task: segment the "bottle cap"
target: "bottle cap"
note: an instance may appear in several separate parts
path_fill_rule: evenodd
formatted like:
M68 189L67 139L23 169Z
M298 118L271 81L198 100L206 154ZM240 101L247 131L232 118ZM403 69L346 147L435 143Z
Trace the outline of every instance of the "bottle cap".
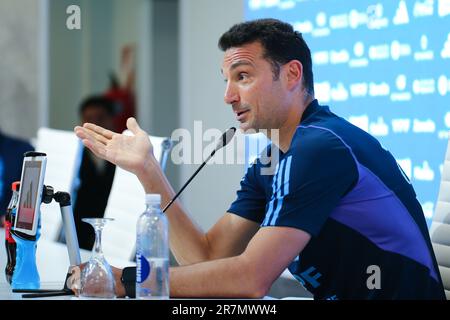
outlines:
M12 183L11 187L12 191L19 191L20 187L20 181L16 181Z
M146 204L160 204L161 202L161 195L159 194L146 194L145 197Z

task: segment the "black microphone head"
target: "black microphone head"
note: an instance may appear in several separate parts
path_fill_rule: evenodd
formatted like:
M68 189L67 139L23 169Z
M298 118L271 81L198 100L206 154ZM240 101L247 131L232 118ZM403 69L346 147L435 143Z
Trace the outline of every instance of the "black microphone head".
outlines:
M217 151L227 145L232 139L233 138L236 131L236 127L232 127L230 128L224 132L220 140L219 140L215 149L215 151Z

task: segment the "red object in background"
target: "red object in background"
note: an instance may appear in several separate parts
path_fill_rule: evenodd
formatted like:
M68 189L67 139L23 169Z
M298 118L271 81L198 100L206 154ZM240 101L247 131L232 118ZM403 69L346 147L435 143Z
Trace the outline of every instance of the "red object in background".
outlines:
M114 117L114 123L115 131L120 133L127 129L126 122L129 117L135 117L136 112L135 107L135 97L133 92L125 88L121 88L117 80L114 75L112 75L110 89L104 95L109 98L118 103L119 109L117 113Z
M134 44L127 44L121 48L120 69L119 75L120 79L113 73L110 74L110 87L104 95L109 98L118 103L119 107L120 107L114 119L115 130L120 133L126 129L126 122L129 117L136 117L136 103L134 87L135 87L135 77L136 49Z

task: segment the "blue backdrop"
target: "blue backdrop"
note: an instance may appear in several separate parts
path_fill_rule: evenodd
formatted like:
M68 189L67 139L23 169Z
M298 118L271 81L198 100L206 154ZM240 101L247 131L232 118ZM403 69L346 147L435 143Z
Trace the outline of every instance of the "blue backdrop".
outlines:
M329 105L331 110L373 135L394 155L412 182L429 223L436 203L450 125L450 0L375 1L359 0L246 0L245 14L246 20L269 17L277 18L290 23L302 33L312 52L316 96L321 104Z

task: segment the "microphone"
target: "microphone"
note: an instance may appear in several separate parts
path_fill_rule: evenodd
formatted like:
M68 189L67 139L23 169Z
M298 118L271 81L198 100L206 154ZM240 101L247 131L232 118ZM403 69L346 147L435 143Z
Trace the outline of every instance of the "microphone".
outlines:
M223 133L215 148L208 157L200 166L188 180L182 187L178 192L163 209L162 212L165 212L172 204L178 197L187 186L199 172L206 164L215 154L216 152L228 144L232 139L236 131L236 127L231 127Z

